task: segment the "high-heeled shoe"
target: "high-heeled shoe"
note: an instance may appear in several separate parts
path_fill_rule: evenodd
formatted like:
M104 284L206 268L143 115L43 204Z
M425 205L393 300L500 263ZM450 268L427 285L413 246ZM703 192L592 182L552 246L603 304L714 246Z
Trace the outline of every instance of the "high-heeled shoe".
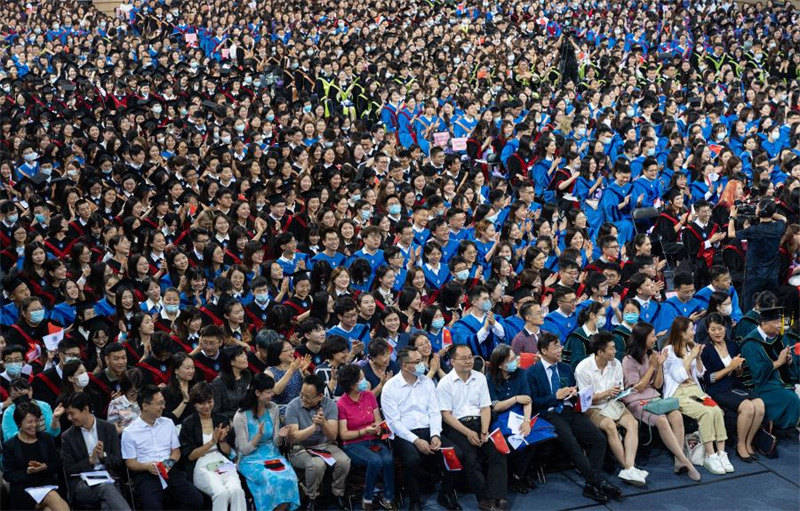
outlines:
M742 461L746 463L753 463L757 460L752 455L744 456L741 455L738 450L736 450L736 454L738 458Z

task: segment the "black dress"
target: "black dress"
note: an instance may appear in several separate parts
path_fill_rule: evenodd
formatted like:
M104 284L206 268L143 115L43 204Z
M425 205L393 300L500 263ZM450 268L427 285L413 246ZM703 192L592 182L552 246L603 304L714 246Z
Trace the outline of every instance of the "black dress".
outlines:
M706 370L702 379L706 392L717 402L720 407L729 412L738 413L738 408L742 401L755 398L746 389L738 376L732 373L727 374L724 378L711 383L711 374L721 370L726 367L712 343L708 344L701 354L701 359ZM726 341L729 356L733 358L740 354L739 346L731 341Z
M37 441L29 444L21 441L17 435L11 438L4 447L3 460L3 478L10 483L10 509L35 509L37 504L34 500L25 490L26 488L50 485L58 485L58 475L60 471L60 460L53 440L47 433L37 433ZM47 470L33 474L27 474L27 465L32 459L47 464Z

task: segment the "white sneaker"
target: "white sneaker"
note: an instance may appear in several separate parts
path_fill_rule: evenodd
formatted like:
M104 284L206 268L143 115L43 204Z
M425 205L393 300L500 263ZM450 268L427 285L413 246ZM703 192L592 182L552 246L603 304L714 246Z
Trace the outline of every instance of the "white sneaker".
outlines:
M718 475L722 475L726 473L724 467L723 467L717 454L716 453L705 457L703 465L706 470L713 474Z
M727 453L724 451L719 451L717 454L720 462L726 473L733 473L735 470L728 457Z
M641 469L638 468L634 466L633 468L632 466L632 470L636 471L641 477L642 479L646 479L648 477L649 473L648 471Z
M635 486L644 486L647 482L635 471L634 467L629 469L624 469L619 472L618 477L624 481L627 484Z

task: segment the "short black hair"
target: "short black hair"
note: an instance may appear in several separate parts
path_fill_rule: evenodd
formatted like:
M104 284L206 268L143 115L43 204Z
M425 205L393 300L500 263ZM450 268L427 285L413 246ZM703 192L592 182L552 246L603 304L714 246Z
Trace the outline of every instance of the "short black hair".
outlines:
M338 353L349 350L348 341L344 337L337 335L329 335L326 339L323 345L322 350L325 357L329 359Z
M554 342L560 342L559 338L555 335L549 332L543 332L540 336L537 345L538 350L540 353L545 350L549 348L550 345Z
M592 353L596 353L606 348L609 343L614 341L614 335L608 331L601 331L596 334L592 336L591 344Z
M93 411L91 406L92 402L91 398L88 393L82 392L77 392L70 397L67 402L66 407L71 408L82 411L88 407L90 411Z
M103 357L107 357L116 352L121 351L126 351L122 344L117 342L112 342L114 343L110 343L103 347L102 352Z
M213 399L213 391L211 385L206 382L202 381L192 387L189 393L189 399L191 404L196 404L208 402L209 400Z
M306 375L303 379L303 385L310 385L314 387L316 391L317 395L321 395L324 391L325 383L319 375L313 373Z
M42 415L40 407L33 401L25 401L16 405L13 415L13 419L18 428L21 426L21 422L28 414L32 414L36 419L40 419Z
M162 392L160 388L152 384L149 384L142 387L138 392L138 403L140 408L142 408L144 404L150 404L153 400L154 396Z
M361 373L362 369L359 365L351 363L352 364L347 364L340 367L337 374L340 388L346 393L352 391L354 386L357 385L361 378Z

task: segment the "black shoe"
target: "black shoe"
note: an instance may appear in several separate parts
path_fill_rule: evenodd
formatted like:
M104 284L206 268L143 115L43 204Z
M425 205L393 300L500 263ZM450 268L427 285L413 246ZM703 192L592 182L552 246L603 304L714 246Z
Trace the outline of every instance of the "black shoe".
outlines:
M621 500L623 496L622 490L618 487L605 480L600 483L599 489L610 498L617 500Z
M343 496L335 496L336 508L340 511L351 511L350 501Z
M317 505L316 499L310 499L307 503L304 509L307 511L316 511L319 509Z
M463 508L460 506L454 493L440 493L437 497L437 503L441 506L451 511L458 511Z
M495 506L494 505L493 501L489 500L479 500L478 505L478 509L481 511L497 511Z
M603 504L609 502L609 497L595 485L590 483L586 483L583 490L583 496L596 501Z
M742 461L746 463L753 463L757 460L751 455L749 455L745 457L741 456L737 450L736 454L738 458Z
M506 498L497 499L497 500L495 504L495 508L500 511L507 511L510 507L509 502Z
M421 502L417 501L411 501L408 506L408 511L421 511Z
M521 494L527 494L529 491L529 487L526 481L515 477L511 479L509 485L509 489L513 492Z
M523 480L529 489L530 490L535 490L538 486L536 477L532 476L528 476L523 479Z

